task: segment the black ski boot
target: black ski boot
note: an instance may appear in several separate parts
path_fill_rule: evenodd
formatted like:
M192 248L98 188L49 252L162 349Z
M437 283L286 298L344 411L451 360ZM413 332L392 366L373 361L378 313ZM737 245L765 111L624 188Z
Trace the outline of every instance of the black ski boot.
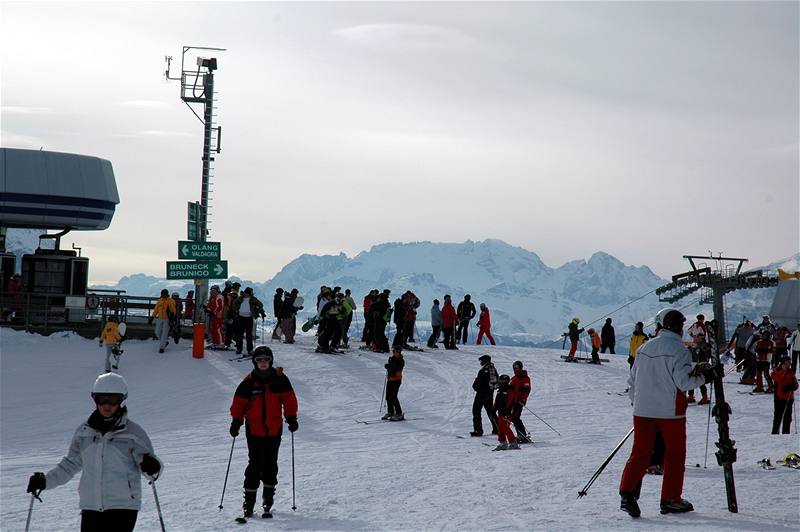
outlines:
M693 505L689 502L684 499L681 499L677 501L661 501L660 506L660 510L661 514L676 513L684 513L693 511Z
M634 495L630 494L621 494L621 500L620 509L628 513L632 517L637 518L641 516L641 512L636 499Z
M262 496L262 510L263 508L262 518L272 518L271 510L274 501L275 487L273 486L264 486Z
M471 433L470 431L470 436L475 437L479 437L483 436L483 432L476 431L472 431Z
M243 516L246 518L252 517L256 499L257 490L252 490L244 489Z

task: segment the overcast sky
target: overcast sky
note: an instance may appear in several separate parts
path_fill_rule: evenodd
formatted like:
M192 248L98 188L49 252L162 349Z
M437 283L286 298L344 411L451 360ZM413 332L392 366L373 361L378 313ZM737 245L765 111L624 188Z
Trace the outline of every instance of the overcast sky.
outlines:
M217 56L218 119L223 128L222 152L217 158L210 240L220 241L232 274L264 281L301 253L356 253L385 241L458 241L497 238L536 252L550 267L603 250L632 265L647 265L664 277L688 269L682 255L715 252L750 258L753 266L784 258L800 250L798 2L448 3L4 3L0 4L0 57L2 61L2 145L95 155L112 161L122 201L107 231L74 233L61 244L77 243L92 260L92 281L115 281L124 274L140 272L164 276L164 261L177 259L177 241L185 238L186 202L200 199L202 126L179 99L179 83L163 81L165 54L179 59L182 45L225 47Z

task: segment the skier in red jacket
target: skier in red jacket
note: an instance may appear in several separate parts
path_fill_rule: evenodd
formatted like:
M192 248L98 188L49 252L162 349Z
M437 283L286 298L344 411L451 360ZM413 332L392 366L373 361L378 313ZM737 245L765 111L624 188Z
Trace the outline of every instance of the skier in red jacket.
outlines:
M509 390L509 401L511 405L512 413L512 421L515 427L517 436L516 437L518 443L522 444L532 442L521 419L522 411L526 403L531 390L531 382L527 372L523 368L523 363L520 361L515 361L512 366L514 374L510 381Z
M491 323L489 311L485 304L481 302L480 307L480 314L478 322L479 330L476 345L481 345L484 333L488 339L491 345L496 345L496 344L491 334Z
M772 434L778 434L782 424L782 430L783 434L791 434L792 413L794 400L794 391L798 389L798 382L791 368L791 359L787 354L781 357L778 367L772 371L771 376L773 380L775 388L774 405L774 416L773 421Z
M245 471L243 509L245 518L252 516L259 485L263 482L262 502L264 514L268 517L273 503L278 471L277 459L281 440L283 415L291 433L298 429L297 414L297 400L290 382L284 373L282 368L273 366L274 357L270 348L262 345L255 348L252 355L254 370L246 375L237 388L230 409L232 420L229 432L234 439L238 434L241 426L246 419L246 436L248 448L248 465Z
M450 294L444 296L444 302L442 310L442 327L444 338L444 343L445 349L458 349L455 344L455 339L454 335L456 322L459 320L455 309L453 306Z

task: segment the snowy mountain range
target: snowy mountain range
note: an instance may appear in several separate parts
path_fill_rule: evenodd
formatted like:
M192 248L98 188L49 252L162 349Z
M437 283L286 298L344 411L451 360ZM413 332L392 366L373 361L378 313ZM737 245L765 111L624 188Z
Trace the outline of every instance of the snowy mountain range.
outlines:
M349 287L360 308L364 295L372 288L390 288L394 297L410 289L422 300L417 327L426 330L432 300L450 294L456 304L469 292L475 304L486 303L492 314L493 331L503 344L553 346L561 342L560 335L573 315L580 317L583 325L601 326L606 316L611 315L619 337L628 336L637 320L648 323L659 309L665 306L652 291L667 282L645 266L626 265L609 254L599 251L586 260L574 260L556 268L546 266L534 252L497 240L489 239L481 242L447 243L420 242L379 244L351 258L342 253L338 255L320 255L304 254L289 263L273 278L264 282L241 279L242 284L252 286L269 311L275 288L297 288L307 302L304 316L312 311L320 285ZM727 296L728 330L744 315L754 319L769 311L776 289L770 288L735 292ZM156 294L164 287L184 294L192 287L190 283L171 281L139 273L123 277L116 285L94 287L121 289L136 295ZM695 303L697 296L690 296L677 303L689 317L699 312L711 313L710 306L701 307ZM774 271L780 266L789 269L800 269L800 253L785 263L767 265L762 268Z

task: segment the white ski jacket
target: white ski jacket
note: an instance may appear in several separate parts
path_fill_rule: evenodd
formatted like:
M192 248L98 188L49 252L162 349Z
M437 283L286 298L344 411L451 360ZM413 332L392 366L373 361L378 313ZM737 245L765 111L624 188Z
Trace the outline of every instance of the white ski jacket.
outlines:
M794 351L800 351L800 328L799 330L794 331L791 336L788 343L791 350Z
M84 423L76 430L67 454L58 465L46 474L46 489L49 490L67 483L77 472L82 471L79 487L80 509L85 510L102 511L116 509L140 510L141 504L141 470L139 466L145 453L158 460L162 467L159 473L163 472L163 466L156 456L148 436L139 425L127 419L127 414L123 414L116 428L109 431L104 434Z
M633 416L666 419L684 418L687 404L684 392L698 387L706 382L703 376L691 377L690 373L693 368L689 351L683 344L681 337L672 331L662 329L658 336L641 346L637 352L629 380L629 392L633 406Z

